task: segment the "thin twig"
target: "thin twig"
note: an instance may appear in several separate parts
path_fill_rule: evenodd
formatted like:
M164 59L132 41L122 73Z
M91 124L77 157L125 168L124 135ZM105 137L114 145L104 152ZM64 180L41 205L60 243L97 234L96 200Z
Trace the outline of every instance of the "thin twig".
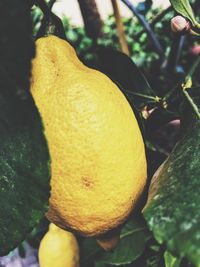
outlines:
M198 56L194 63L192 65L189 71L186 76L192 76L196 70L196 69L200 63L200 56Z
M50 0L48 4L49 9L52 10L54 3L55 5L56 0Z
M154 45L154 46L161 58L162 61L165 57L163 49L160 43L155 34L151 28L149 24L144 17L144 16L139 13L132 3L128 0L121 0L133 13L135 15L142 25L147 33L148 33L149 37Z
M190 95L189 96L188 89L190 88L184 88L184 85L182 85L183 91L183 93L187 101L188 101L192 108L195 113L200 120L200 111L198 107L194 102ZM187 77L191 77L193 75L200 63L200 57L198 57L191 67L187 75L185 76Z
M44 15L44 16L49 17L51 15L51 11L48 6L44 0L36 0L35 3L42 11Z
M196 114L199 120L200 118L200 112L198 107L194 102L192 98L190 96L187 91L187 89L183 89L183 93L189 103Z
M174 36L174 40L173 40L170 52L168 57L167 68L167 69L171 71L171 70L175 71L176 67L177 66L180 59L181 53L185 40L185 35L181 35L175 34Z
M178 89L181 85L182 83L182 81L180 81L170 90L169 90L163 98L166 102L169 100Z
M153 28L157 22L159 22L167 13L172 11L173 10L172 6L169 6L169 7L165 9L162 11L149 22L150 27ZM144 33L145 33L145 29L143 29L135 35L135 39L138 40L140 36Z
M137 96L151 100L153 100L153 102L160 102L157 100L161 98L157 97L155 97L147 95L134 92L127 90L123 90L126 92L124 93L130 94L136 96Z
M117 27L118 35L121 48L121 51L127 55L129 56L130 55L127 42L124 31L124 29L120 14L119 8L117 2L117 0L111 0L111 1L113 8L115 18Z
M167 92L167 94L162 98L166 101L168 101L178 89L179 88L180 88L183 82L183 79L181 79L171 90ZM192 65L188 72L186 73L185 78L186 80L186 77L189 77L193 75L196 69L200 63L200 56L199 56Z
M41 26L37 34L36 38L38 38L42 36L50 34L54 34L63 39L66 39L65 32L61 19L54 14L50 9L46 2L43 0L37 0L36 3L36 4L42 11L44 15Z

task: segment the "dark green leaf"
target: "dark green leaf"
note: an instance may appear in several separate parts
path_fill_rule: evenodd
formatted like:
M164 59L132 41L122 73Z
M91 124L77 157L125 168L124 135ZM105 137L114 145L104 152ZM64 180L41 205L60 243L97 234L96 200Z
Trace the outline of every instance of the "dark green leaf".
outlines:
M81 267L88 267L93 262L94 258L96 258L98 254L102 252L102 250L97 244L96 240L92 238L88 238L84 239L80 247L80 255L81 255L80 259L80 263Z
M113 265L121 265L128 264L132 262L138 258L143 252L145 248L146 242L148 241L151 236L144 222L141 218L136 218L127 222L125 226L122 231L120 238L120 241L118 245L114 251L110 252L106 252L97 260L100 262Z
M189 19L193 25L194 26L196 26L198 23L195 18L193 11L190 4L189 0L170 0L171 3L174 9L183 16Z
M24 239L27 233L31 231L44 215L48 208L50 172L49 171L49 156L47 147L43 133L39 115L34 105L32 98L30 97L23 101L17 97L9 98L0 95L0 157L0 199L1 203L0 208L0 242L1 246L0 253L1 255L8 252Z
M107 267L106 264L105 264L101 262L96 262L95 265L95 267Z
M200 216L200 166L199 162L200 156L200 120L196 119L194 120L190 120L188 127L184 127L185 131L183 136L176 146L167 160L161 168L159 173L154 177L150 188L148 201L144 210L144 214L150 228L153 232L155 237L159 243L166 243L169 251L180 257L186 256L190 261L199 266L200 264L200 230L199 226Z
M111 78L115 82L119 84L122 88L123 92L127 95L128 99L131 99L136 107L138 108L150 102L156 102L156 97L154 92L143 74L132 60L126 55L118 51L108 48L103 47L98 50L98 55L99 69Z

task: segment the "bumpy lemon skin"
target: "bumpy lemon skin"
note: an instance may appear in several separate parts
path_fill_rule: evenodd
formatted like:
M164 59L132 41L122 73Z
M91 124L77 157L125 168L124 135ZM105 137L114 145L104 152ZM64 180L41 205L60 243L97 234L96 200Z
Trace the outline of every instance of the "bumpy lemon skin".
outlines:
M37 39L36 46L36 57L33 61L31 91L42 117L44 125L52 162L51 167L52 172L50 206L47 216L50 221L65 229L71 229L87 236L97 236L117 227L124 222L135 206L146 184L147 170L144 145L140 130L132 109L124 96L116 85L105 75L82 64L77 57L73 48L65 41L53 36Z
M72 233L65 231L59 228L53 224L50 224L49 230L45 235L41 241L38 254L40 267L79 267L79 249L77 241L75 237Z

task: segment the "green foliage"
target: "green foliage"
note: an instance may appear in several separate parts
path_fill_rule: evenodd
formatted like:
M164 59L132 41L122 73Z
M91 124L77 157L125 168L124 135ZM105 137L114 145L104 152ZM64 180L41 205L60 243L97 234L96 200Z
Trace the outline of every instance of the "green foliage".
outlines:
M200 238L199 223L200 219L199 208L200 210L199 191L198 193L200 170L199 166L200 150L200 146L199 142L200 138L200 122L197 118L188 125L185 125L184 131L184 135L174 149L160 171L160 172L152 181L149 193L149 198L146 206L144 210L145 217L150 227L159 243L166 242L168 249L180 257L186 256L191 261L198 266L200 265Z
M1 112L0 131L1 144L0 145L0 168L1 172L0 181L0 197L1 201L0 212L0 245L1 243L0 255L5 254L18 245L41 219L47 210L49 194L49 181L50 177L49 168L49 156L43 133L39 115L30 96L25 100L18 97L5 97L0 92L0 108Z
M144 258L147 243L149 242L152 237L143 218L140 214L136 214L131 218L130 218L124 226L120 235L120 240L118 246L114 250L110 252L106 252L101 249L97 244L96 240L92 239L85 239L81 244L81 267L86 267L95 265L95 266L103 266L101 267L110 266L128 266L134 262L137 262L137 264L141 264L141 261L144 262L148 261L147 258ZM149 254L147 253L149 260L154 254L152 248L151 251Z
M135 218L129 220L125 225L121 233L120 237L120 241L118 245L114 251L105 253L100 257L98 259L99 262L102 262L106 264L113 265L123 265L128 264L133 262L143 254L147 242L151 237L151 235L147 228L145 223L142 219L142 218L135 217Z
M149 63L153 61L154 60L158 59L158 54L153 51L149 49L150 47L147 34L145 31L141 34L140 34L143 30L143 28L138 21L133 17L131 18L123 18L124 29L130 52L131 57L135 63L139 66L149 66ZM106 20L104 28L105 34L105 35L104 39L100 40L99 43L105 46L109 46L119 50L119 45L118 36L116 28L115 17L111 16ZM152 15L153 17L153 12Z
M41 20L43 19L43 15L41 10L38 8L33 8L31 11L32 22L34 26L33 29L33 35L35 36L39 30L39 29L41 26Z
M170 252L166 251L164 254L165 264L166 267L179 267L181 262L181 260L176 258L176 257L173 256Z

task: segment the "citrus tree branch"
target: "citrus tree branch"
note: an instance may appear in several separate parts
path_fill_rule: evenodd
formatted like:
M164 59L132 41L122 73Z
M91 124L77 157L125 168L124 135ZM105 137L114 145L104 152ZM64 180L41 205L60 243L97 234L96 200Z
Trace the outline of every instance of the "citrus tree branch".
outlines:
M50 34L54 34L63 39L66 39L65 32L61 19L53 13L47 3L43 0L36 0L36 3L35 3L42 11L44 15L44 20L43 18L42 24L38 33L36 37L37 38Z
M199 108L195 103L190 95L189 96L188 89L190 88L186 88L185 89L184 84L182 84L183 92L184 95L186 99L199 119L200 119L200 112ZM200 63L200 57L198 57L192 65L185 79L187 84L187 76L188 78L192 77L192 76L196 70Z
M169 7L163 10L149 22L150 27L153 28L156 24L157 23L169 12L171 12L173 10L172 6L169 6ZM143 29L135 35L136 40L138 40L140 36L144 33L145 33L145 29Z
M198 119L200 119L200 112L198 107L194 102L192 98L189 94L187 89L183 89L183 93L186 99L192 108L196 115L197 115Z
M52 10L54 3L55 5L56 0L50 0L48 4L49 9Z
M122 21L120 14L119 8L116 0L111 0L111 1L113 8L115 18L116 22L117 29L118 33L119 40L121 48L121 51L127 55L129 56L130 55L127 42L124 31L124 29Z

